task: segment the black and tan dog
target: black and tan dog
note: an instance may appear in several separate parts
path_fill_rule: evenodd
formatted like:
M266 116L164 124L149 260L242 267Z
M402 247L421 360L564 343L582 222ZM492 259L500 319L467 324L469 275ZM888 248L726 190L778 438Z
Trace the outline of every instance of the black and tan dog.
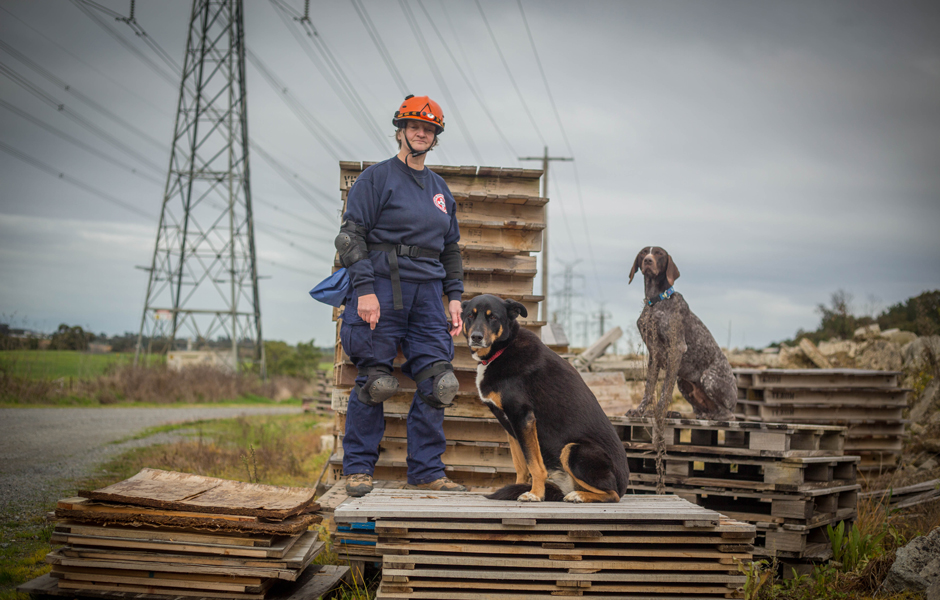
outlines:
M507 431L516 475L516 484L506 486L487 497L499 500L591 502L618 502L627 490L629 471L623 446L608 418L578 372L562 358L545 346L536 334L520 327L516 320L519 315L528 316L523 304L484 294L463 303L463 330L475 359L479 362L476 379L480 397Z

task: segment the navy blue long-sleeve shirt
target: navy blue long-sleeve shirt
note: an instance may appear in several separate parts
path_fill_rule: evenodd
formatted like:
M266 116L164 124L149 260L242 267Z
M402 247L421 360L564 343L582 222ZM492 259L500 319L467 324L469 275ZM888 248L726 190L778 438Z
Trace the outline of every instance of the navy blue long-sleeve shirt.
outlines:
M349 191L344 219L358 224L367 230L366 243L405 244L438 251L461 239L456 214L456 202L442 177L426 168L420 171L410 169L397 156L368 167L359 176ZM445 279L445 270L440 260L429 258L398 256L400 279L404 281L420 282L443 280L443 290L450 300L460 300L463 290L463 282L458 279ZM348 270L357 297L374 293L373 283L376 276L390 278L388 253L380 251L369 251L369 260L362 260L350 266ZM414 181L413 176L424 184L424 190Z

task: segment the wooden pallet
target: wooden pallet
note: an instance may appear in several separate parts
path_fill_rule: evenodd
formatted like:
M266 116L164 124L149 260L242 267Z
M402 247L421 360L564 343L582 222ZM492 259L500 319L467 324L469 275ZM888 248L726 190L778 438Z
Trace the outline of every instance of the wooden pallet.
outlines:
M320 597L349 579L349 567L328 565L322 566L314 565L304 571L296 581L289 582L284 581L273 584L263 593L233 593L187 590L154 586L152 579L148 585L135 586L127 584L72 581L70 585L62 586L62 580L51 573L41 576L21 585L17 589L20 593L28 594L37 600L46 597L88 597L115 600L170 600L181 597L197 599L234 598L256 598L260 600L307 600Z
M853 369L734 369L738 388L770 389L775 388L859 388L898 388L900 372Z
M734 598L743 581L736 562L750 560L755 529L672 496L629 497L616 504L525 503L492 501L471 493L437 493L381 489L362 498L345 502L333 510L337 523L358 524L366 529L372 525L378 540L376 549L383 557L383 577L377 597L398 598L520 598L571 595L593 596L615 593L624 598Z
M899 404L887 405L823 404L794 404L788 403L745 400L739 400L734 411L746 419L773 422L835 424L842 424L877 421L891 424L902 422L902 413L906 405Z
M904 388L854 388L850 387L834 388L770 388L766 389L750 388L739 388L739 401L756 401L797 406L802 405L815 405L838 406L842 405L857 406L891 407L898 406L906 407L907 401L907 396L911 390Z
M837 427L742 421L723 422L691 419L665 419L664 435L668 452L714 453L731 456L777 457L842 456L845 435L845 428ZM653 419L632 417L610 417L627 449L651 450Z
M783 525L798 525L811 526L837 517L841 520L852 518L856 515L860 485L854 484L819 490L810 490L799 493L771 492L754 492L687 485L672 485L665 487L667 492L734 519L760 526ZM630 487L633 493L655 493L656 485L634 485Z
M740 399L735 409L738 418L749 421L784 421L788 423L837 425L846 427L845 453L862 457L858 469L866 471L892 469L897 464L903 443L904 425L903 413L910 390L898 387L900 372L847 369L807 369L793 370L771 369L735 369Z
M857 477L856 468L859 458L854 456L832 457L796 457L780 459L765 459L683 454L667 454L664 459L666 485L704 486L734 490L801 492L855 484ZM631 484L655 484L658 478L655 465L655 454L628 450L627 454L630 473Z

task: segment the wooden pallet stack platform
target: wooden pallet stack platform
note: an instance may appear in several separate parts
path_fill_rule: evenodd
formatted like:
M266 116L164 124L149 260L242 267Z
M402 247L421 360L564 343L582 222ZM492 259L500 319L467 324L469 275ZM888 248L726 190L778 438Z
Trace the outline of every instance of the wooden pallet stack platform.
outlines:
M54 514L57 522L51 542L64 545L48 554L45 561L52 565L52 572L20 588L24 592L37 595L155 598L170 596L262 600L291 596L300 591L325 593L348 574L348 567L310 565L325 546L309 528L320 521L318 504L313 501L313 490L252 484L146 468L132 478L107 487L59 501Z
M906 421L902 416L910 390L899 386L900 372L851 369L735 369L739 394L736 410L740 418L753 421L798 423L845 426L847 430L845 453L861 457L859 469L866 471L881 471L895 468L900 458Z
M376 598L516 599L567 596L666 599L740 598L744 578L737 565L751 560L755 528L673 496L630 496L615 504L530 503L493 501L474 493L431 493L420 491L378 489L362 498L348 500L333 510L337 524L373 528L377 541L376 552L382 556L382 579Z
M780 424L742 421L723 422L686 419L665 419L664 437L666 441L665 474L666 490L701 506L757 526L755 555L807 561L824 559L831 553L825 531L826 525L841 522L854 523L859 487L857 480L858 457L844 455L845 428L832 426ZM653 419L621 417L612 419L625 445L631 472L631 489L640 492L655 492L657 478L652 437Z
M306 413L311 412L318 415L324 416L333 414L332 401L332 373L328 371L317 371L314 386L316 391L314 395L310 396L306 396L302 398L302 410Z
M460 244L465 274L465 300L486 292L519 301L527 307L528 317L519 319L523 326L539 333L544 323L538 320L540 296L533 294L533 283L537 272L536 257L531 254L541 250L547 199L539 195L540 170L509 168L428 166L445 179L457 202L457 215L461 230ZM476 366L463 335L455 338L454 370L461 386L453 405L445 410L445 432L449 445L443 457L448 477L470 486L497 486L515 480L506 434L487 408L478 400L475 381ZM386 426L374 477L383 480L405 480L407 471L405 422L415 390L415 383L400 372L404 357L400 352L393 371L400 384L400 392L384 403ZM339 442L331 460L326 482L331 485L342 477L343 439L346 408L357 371L339 343L339 325L337 321L333 380L332 407L336 412L335 429ZM374 163L340 162L340 186L344 208L348 191L362 170ZM338 320L342 312L336 310L333 317Z

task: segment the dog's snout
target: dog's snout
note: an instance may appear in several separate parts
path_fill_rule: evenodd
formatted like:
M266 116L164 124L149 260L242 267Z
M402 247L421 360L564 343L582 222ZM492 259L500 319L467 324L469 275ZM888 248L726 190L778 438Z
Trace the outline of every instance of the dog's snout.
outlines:
M643 264L652 264L654 261L653 255L647 254L643 259Z
M472 332L470 336L470 341L475 344L480 343L483 341L484 337L482 333L480 332Z

